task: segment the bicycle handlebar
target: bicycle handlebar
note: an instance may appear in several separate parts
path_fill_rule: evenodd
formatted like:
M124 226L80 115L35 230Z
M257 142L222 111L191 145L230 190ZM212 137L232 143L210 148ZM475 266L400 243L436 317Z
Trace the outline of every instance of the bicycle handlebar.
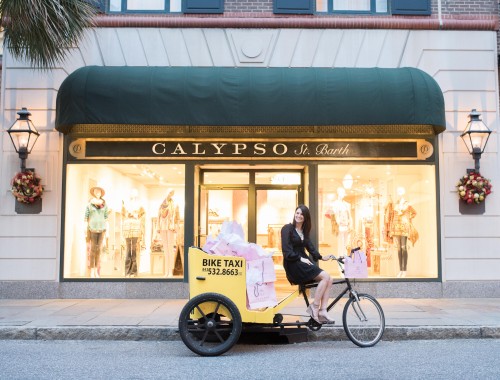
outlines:
M339 261L337 262L344 263L344 258L346 257L342 256L336 257L336 256L332 254L333 255L329 255L329 259ZM360 250L360 247L356 247L356 248L351 249L351 254L353 254L355 252Z

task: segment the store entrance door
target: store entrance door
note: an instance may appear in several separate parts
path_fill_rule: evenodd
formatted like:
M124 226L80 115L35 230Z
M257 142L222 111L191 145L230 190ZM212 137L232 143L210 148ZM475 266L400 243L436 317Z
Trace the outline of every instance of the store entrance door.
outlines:
M213 166L209 169L200 168L200 184L198 229L197 244L202 248L208 236L216 237L225 221L236 221L242 226L244 235L246 241L256 243L268 251L273 253L277 278L276 287L277 291L288 285L282 266L281 239L280 232L283 225L292 221L294 211L297 205L304 202L303 182L304 184L304 168L290 169L254 169L244 168L231 170L223 169L215 170Z

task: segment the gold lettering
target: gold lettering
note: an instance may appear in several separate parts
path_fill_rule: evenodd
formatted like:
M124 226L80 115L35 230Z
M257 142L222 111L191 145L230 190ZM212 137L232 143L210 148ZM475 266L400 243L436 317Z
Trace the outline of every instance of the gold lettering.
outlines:
M185 155L187 154L183 149L180 143L179 142L176 146L175 150L172 153L172 155L176 155L180 154Z
M202 151L204 152L199 152L199 148L202 143L193 143L194 147L195 145L195 150L193 154L196 154L201 155L205 154L205 150Z
M247 149L247 144L243 143L235 143L233 144L234 148L234 155L241 155L240 150L244 150Z
M275 144L273 147L273 152L277 155L282 155L286 154L287 150L287 146L285 144L279 143L280 144ZM278 152L278 147L281 146L282 148L282 153Z
M226 143L211 143L211 145L215 147L217 149L217 153L214 154L217 155L223 155L223 152L222 154L221 149L226 145L228 144Z
M265 143L256 143L254 146L254 154L257 155L264 155L266 151L266 147Z
M153 145L152 150L154 154L158 155L165 154L166 150L165 147L165 143L157 143ZM161 151L159 151L157 149L158 145L159 146L163 148Z

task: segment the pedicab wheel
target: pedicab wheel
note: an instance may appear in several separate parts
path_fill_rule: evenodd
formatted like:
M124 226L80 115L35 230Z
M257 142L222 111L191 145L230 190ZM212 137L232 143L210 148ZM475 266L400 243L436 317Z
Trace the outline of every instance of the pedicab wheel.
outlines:
M382 308L378 302L374 297L367 294L358 294L358 300L353 295L347 301L343 311L343 323L344 329L347 335L352 342L360 347L369 347L373 346L380 341L385 330L385 317Z
M233 347L239 339L242 329L242 322L240 312L234 303L228 297L215 293L205 293L192 298L184 307L181 311L179 319L179 332L182 340L187 347L192 351L202 356L217 356L224 353Z

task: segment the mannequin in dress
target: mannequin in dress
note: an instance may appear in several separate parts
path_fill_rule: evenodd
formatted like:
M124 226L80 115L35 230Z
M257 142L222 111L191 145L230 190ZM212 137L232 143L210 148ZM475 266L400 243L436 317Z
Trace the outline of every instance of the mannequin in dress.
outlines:
M393 216L390 228L390 235L394 240L398 249L398 256L400 272L398 273L397 277L406 277L408 257L407 242L411 232L412 224L412 219L416 216L416 212L405 198L405 187L397 187L398 202L394 205Z
M92 197L86 208L84 219L87 225L87 233L90 238L90 250L89 259L90 275L92 278L96 278L100 277L99 269L101 248L104 239L109 211L105 201L102 197L104 196L105 192L101 187L94 187L89 190Z
M348 246L350 230L352 229L351 206L348 202L344 200L345 196L345 190L342 186L337 189L337 200L334 201L332 208L338 228L337 252L340 256L346 254L346 247Z
M178 227L179 217L179 212L178 207L174 202L173 196L174 194L174 189L168 189L166 197L160 206L158 216L158 232L160 235L162 241L165 258L165 277L172 277L175 264L176 252L175 246L176 242L176 232Z

